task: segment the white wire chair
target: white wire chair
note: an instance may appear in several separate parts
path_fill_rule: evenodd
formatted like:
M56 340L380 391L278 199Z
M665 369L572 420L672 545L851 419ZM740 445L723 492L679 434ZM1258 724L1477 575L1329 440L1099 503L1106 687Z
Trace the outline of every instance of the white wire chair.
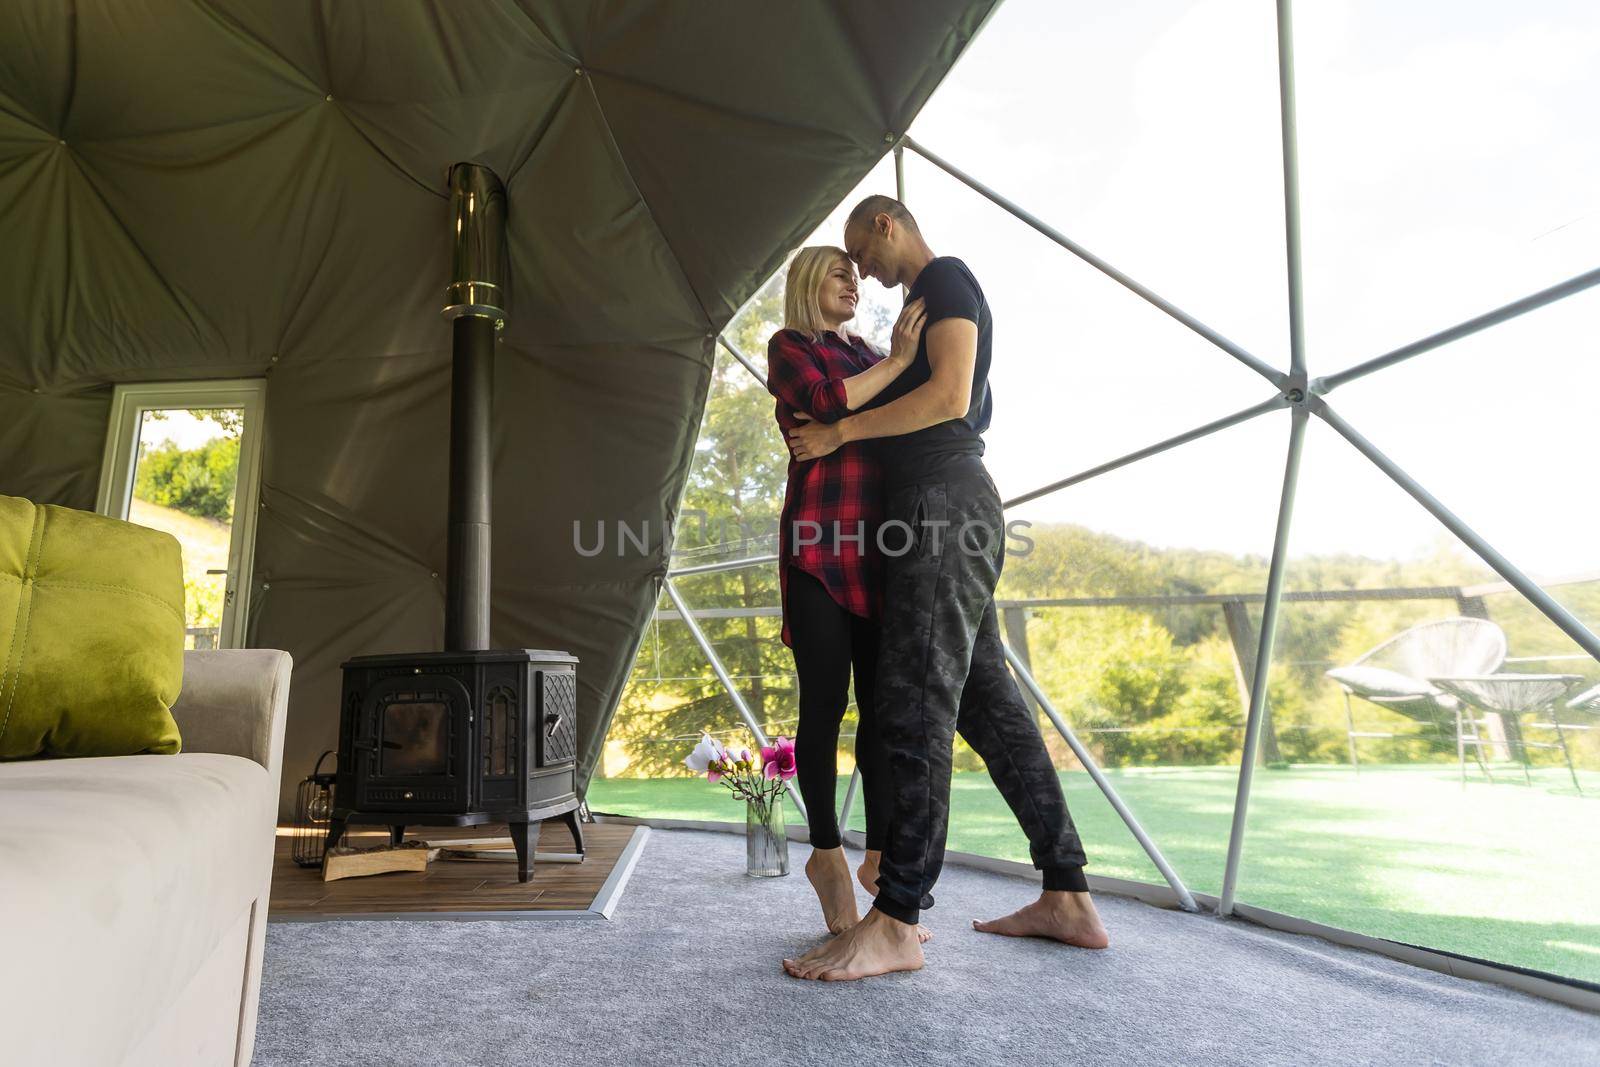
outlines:
M1583 796L1583 789L1573 761L1567 739L1568 732L1588 728L1574 723L1563 723L1557 707L1568 703L1566 698L1583 680L1582 675L1566 674L1507 673L1478 677L1436 677L1431 680L1462 701L1468 707L1498 714L1506 725L1514 728L1526 783L1532 785L1531 766L1528 750L1534 748L1560 750L1577 793ZM1526 730L1541 727L1552 729L1556 740L1552 742L1530 740ZM1542 712L1547 715L1549 722L1521 722L1522 715Z
M1455 617L1418 624L1375 646L1347 665L1324 672L1342 687L1345 702L1348 741L1352 765L1359 772L1358 738L1391 738L1397 736L1393 731L1357 731L1350 699L1352 695L1426 725L1443 739L1453 733L1463 777L1465 773L1465 750L1470 747L1481 769L1489 776L1481 748L1496 741L1486 741L1478 729L1487 722L1475 717L1469 708L1464 716L1461 701L1436 686L1430 678L1494 674L1507 657L1507 641L1503 629L1486 619Z

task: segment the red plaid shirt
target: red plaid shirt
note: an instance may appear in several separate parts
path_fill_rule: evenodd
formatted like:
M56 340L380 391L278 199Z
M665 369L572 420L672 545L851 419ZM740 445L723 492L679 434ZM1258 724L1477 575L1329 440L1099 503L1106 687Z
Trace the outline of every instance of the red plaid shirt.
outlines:
M827 456L802 462L790 457L785 500L780 520L778 542L780 589L784 607L782 641L792 646L787 603L788 568L793 565L817 577L840 606L861 617L877 617L882 605L880 561L875 542L882 511L880 466L873 452L862 442L849 442ZM768 349L768 390L776 397L775 416L783 432L803 423L793 415L799 409L821 422L834 422L850 413L843 381L871 367L883 358L855 334L846 339L828 330L818 342L795 330L781 330L772 336Z

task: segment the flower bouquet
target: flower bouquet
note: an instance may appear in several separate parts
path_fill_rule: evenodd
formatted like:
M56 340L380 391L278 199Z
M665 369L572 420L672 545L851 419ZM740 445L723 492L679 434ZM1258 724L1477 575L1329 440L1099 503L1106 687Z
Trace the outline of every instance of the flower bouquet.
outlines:
M779 736L771 745L760 748L759 764L747 747L732 751L706 732L684 762L693 772L705 774L710 783L723 783L733 795L746 800L747 874L757 877L786 876L789 868L783 801L786 784L796 773L794 740Z

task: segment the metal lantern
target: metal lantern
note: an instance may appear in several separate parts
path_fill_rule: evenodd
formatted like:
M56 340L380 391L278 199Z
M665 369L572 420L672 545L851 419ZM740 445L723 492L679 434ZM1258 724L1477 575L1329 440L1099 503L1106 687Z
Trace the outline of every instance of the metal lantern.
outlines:
M323 860L326 835L333 806L333 792L336 775L334 771L322 772L323 762L335 752L328 750L320 756L311 775L302 781L298 788L292 839L293 860L298 866L306 868L320 867Z

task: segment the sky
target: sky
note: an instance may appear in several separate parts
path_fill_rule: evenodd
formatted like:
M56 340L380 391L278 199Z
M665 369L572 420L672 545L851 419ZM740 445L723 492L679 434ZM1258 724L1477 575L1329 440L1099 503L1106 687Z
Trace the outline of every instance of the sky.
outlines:
M1600 265L1600 4L1320 0L1295 5L1295 48L1307 363L1312 375L1328 374ZM911 136L1270 364L1289 365L1283 191L1273 6L1256 0L1149 0L1123 5L1006 0L912 126ZM1003 495L1019 494L1269 398L1267 380L908 151L905 198L936 253L961 256L980 279L995 316L988 464ZM1334 390L1328 403L1524 571L1542 577L1600 571L1600 498L1593 479L1594 401L1600 390L1600 293L1593 290ZM1289 432L1288 415L1277 412L1014 509L1011 518L1073 522L1160 546L1270 553ZM1438 523L1325 424L1310 420L1290 541L1293 552L1411 558L1453 541ZM839 243L843 214L865 192L895 192L887 159L818 231L812 242ZM898 308L899 294L865 282L866 298Z
M197 418L187 409L169 409L164 412L164 418L154 419L147 414L141 423L140 446L155 447L170 441L179 448L187 450L198 448L216 437L224 436L224 432L218 424L208 419Z

